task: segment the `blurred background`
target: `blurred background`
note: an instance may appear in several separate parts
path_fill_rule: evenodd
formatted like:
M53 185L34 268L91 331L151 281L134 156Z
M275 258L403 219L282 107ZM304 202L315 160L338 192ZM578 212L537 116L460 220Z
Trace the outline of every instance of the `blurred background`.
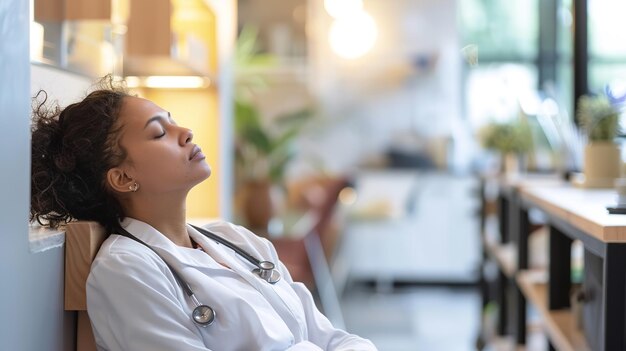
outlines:
M577 112L577 101L584 96L604 96L615 108L619 127L622 113L617 104L626 92L626 44L619 36L626 31L626 2L603 0L32 0L29 7L8 1L1 15L15 10L30 19L30 94L43 89L63 106L83 96L97 78L111 73L135 92L170 111L179 124L191 127L214 172L210 179L193 190L188 202L188 217L199 224L220 218L242 224L272 241L294 277L304 282L314 293L319 306L335 325L370 339L383 351L422 350L514 350L514 341L496 337L497 302L489 303L489 281L497 272L483 252L484 222L497 214L496 191L489 180L529 173L553 174L560 178L581 172L586 135L579 131L585 122ZM611 131L611 140L622 144L621 133ZM548 344L540 335L539 350Z

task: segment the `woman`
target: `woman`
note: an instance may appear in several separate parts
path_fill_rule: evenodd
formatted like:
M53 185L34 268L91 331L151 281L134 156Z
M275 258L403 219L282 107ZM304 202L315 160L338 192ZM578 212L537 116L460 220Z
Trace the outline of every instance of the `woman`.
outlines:
M64 109L46 109L45 100L35 109L32 136L32 194L31 217L52 226L75 219L98 221L111 234L103 244L92 265L87 284L87 303L97 345L102 350L376 350L369 341L335 328L315 307L312 297L304 285L293 281L270 243L241 227L222 222L197 229L186 224L185 211L186 196L193 187L210 176L211 171L199 146L194 144L191 130L178 125L170 114L150 101L130 95L109 83L107 87L93 92L83 100ZM205 236L205 229L234 244L256 259L275 263L282 278L277 282L263 279L251 271L253 265L226 245ZM193 317L192 312L199 305L206 305L200 314ZM185 283L194 291L192 297L185 288Z

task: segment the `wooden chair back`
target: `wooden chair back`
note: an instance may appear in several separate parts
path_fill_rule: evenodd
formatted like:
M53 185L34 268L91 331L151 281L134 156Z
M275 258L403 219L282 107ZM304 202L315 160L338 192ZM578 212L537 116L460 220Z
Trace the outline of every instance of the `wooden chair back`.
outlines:
M106 236L104 228L96 222L81 221L73 222L67 224L65 240L65 288L64 305L66 311L77 311L76 349L80 351L96 351L96 346L90 321L87 313L86 298L86 283L90 270L91 264Z

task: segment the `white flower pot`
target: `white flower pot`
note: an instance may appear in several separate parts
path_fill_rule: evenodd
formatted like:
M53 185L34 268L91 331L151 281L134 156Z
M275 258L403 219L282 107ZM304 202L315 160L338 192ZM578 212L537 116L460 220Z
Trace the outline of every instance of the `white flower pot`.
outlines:
M504 165L503 170L504 168L504 174L508 177L516 177L523 173L522 158L519 154L513 153L506 153L503 158Z
M511 175L515 175L520 173L521 166L520 165L520 161L519 156L515 154L510 153L505 155L504 160L505 166L504 164L505 173Z
M586 145L584 152L584 165L583 169L584 175L584 187L593 188L613 188L615 179L620 178L621 154L619 145L612 142L594 142Z

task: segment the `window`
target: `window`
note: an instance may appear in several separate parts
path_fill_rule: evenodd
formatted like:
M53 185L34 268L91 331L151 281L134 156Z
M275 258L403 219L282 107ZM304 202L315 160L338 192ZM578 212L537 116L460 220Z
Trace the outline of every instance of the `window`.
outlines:
M464 0L459 3L459 15L461 39L462 46L476 44L478 52L478 65L466 69L465 86L466 115L474 127L479 127L491 120L504 120L516 116L519 110L518 99L536 89L538 85L537 76L538 37L539 23L538 0L512 0L508 1L492 0Z
M601 92L607 84L617 82L626 83L626 41L622 40L623 33L626 33L626 21L623 20L626 13L626 2L622 1L608 0L588 0L589 46L589 90L594 93Z

